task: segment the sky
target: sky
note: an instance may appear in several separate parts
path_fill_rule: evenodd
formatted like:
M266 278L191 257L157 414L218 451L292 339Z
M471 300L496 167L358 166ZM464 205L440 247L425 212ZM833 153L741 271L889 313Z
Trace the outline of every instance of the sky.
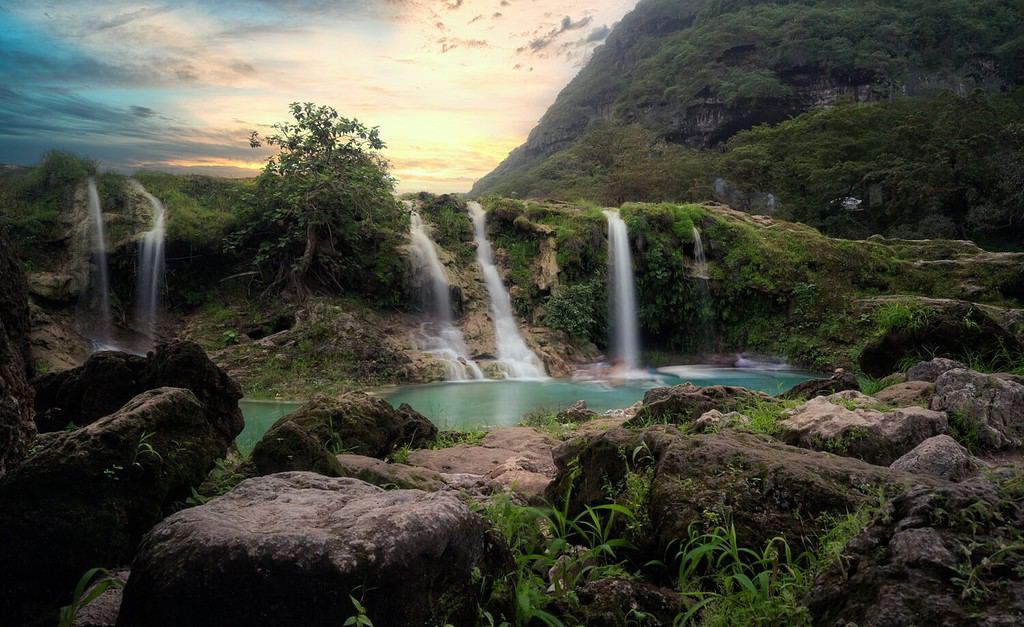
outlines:
M332 105L341 114L380 128L400 191L462 192L493 168L524 139L560 91L636 0L287 0L139 2L83 0L0 1L0 163L34 164L45 151L59 147L97 160L104 168L127 172L146 169L230 176L256 175L269 153L249 148L249 131L269 132L271 124L288 120L288 104L295 101Z

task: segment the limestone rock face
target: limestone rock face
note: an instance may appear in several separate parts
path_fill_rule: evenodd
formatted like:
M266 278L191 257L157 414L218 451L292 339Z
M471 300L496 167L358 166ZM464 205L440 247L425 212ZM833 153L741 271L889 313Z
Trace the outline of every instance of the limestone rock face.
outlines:
M670 422L676 424L684 424L695 420L712 409L727 412L736 410L752 402L772 399L768 395L740 387L719 385L706 387L700 387L687 383L681 385L652 389L645 394L642 407L638 410L635 417L628 422L626 426L639 426L651 422Z
M90 568L121 566L130 560L141 537L179 502L190 496L192 488L200 485L216 460L224 455L227 446L207 417L204 408L190 391L176 388L161 388L141 393L116 412L78 430L39 435L31 454L0 482L0 546L4 547L5 559L19 567L0 571L0 607L12 608L11 625L65 603L67 595L82 574Z
M294 412L278 420L254 447L252 459L258 474L270 474L278 472L306 470L334 476L343 476L335 456L341 452L383 458L402 445L423 446L437 436L437 428L428 419L404 404L395 408L382 398L359 392L353 392L334 398L318 395Z
M362 600L374 625L473 624L482 591L472 573L493 577L506 557L502 547L491 543L482 520L452 495L411 490L386 491L355 479L325 477L309 473L284 473L245 480L228 494L200 506L178 512L153 529L143 542L126 587L118 626L226 625L336 627L356 613L349 595Z
M1000 550L1019 542L1019 534L1024 522L1019 480L1000 478L993 482L981 478L958 484L917 488L890 501L885 516L877 516L870 526L851 541L844 552L845 559L819 576L806 600L815 626L840 627L852 624L868 627L899 625L1017 625L1024 614L1024 578L1020 575L1023 564L1020 552ZM964 584L956 583L957 572L973 573L974 579L966 583L984 597L965 594ZM986 522L976 527L971 516L956 515L967 510L986 513Z
M30 354L30 321L26 282L21 268L11 252L12 248L6 240L0 237L0 478L26 453L30 441L35 434L35 427L32 420L33 412L33 393L28 381L33 363Z
M931 360L921 362L909 369L906 374L908 382L920 381L934 383L940 375L950 370L959 369L964 369L967 367L955 360L944 358L936 358Z
M908 407L890 410L879 404L877 400L853 390L829 396L814 398L801 406L785 412L778 424L781 429L780 439L789 444L859 458L874 464L887 465L928 438L944 433L947 429L947 419L944 413L918 407Z
M963 423L960 429L982 449L996 450L1021 446L1024 435L1024 385L995 376L964 369L957 369L944 372L935 382L936 390L931 405L933 409L948 412L953 420Z
M953 481L961 480L977 473L985 465L965 448L948 435L939 435L926 440L891 464L892 469L915 474L923 474Z

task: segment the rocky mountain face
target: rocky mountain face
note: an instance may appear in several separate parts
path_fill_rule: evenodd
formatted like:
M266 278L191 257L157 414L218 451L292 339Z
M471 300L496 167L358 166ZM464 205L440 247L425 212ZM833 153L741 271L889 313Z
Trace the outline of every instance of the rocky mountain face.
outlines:
M760 124L780 122L803 112L847 101L869 102L909 96L927 96L949 91L964 95L975 89L999 90L1021 82L1020 58L1011 42L1020 35L1019 28L1002 22L1003 18L1020 22L1020 9L999 1L942 3L942 7L916 0L880 3L874 0L819 1L783 3L749 0L722 2L707 0L644 0L614 28L603 46L558 97L522 146L473 187L472 194L481 195L495 189L512 175L530 169L590 133L596 122L637 123L670 142L695 147L714 147L738 132Z

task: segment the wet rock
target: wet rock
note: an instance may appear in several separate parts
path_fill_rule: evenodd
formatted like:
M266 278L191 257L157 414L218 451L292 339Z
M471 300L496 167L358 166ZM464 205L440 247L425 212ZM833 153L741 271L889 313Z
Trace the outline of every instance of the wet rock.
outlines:
M918 407L909 407L891 410L879 404L877 400L854 391L848 391L826 397L817 397L799 407L786 411L778 424L781 430L779 438L788 444L853 457L881 465L887 465L928 438L944 433L947 429L947 419L944 413Z
M346 453L384 458L400 445L423 446L436 437L437 429L429 420L404 404L395 409L385 399L360 392L353 392L334 398L318 395L297 410L277 421L254 447L252 460L259 475L292 470L314 471L331 476L343 476L335 455Z
M587 422L597 417L597 413L589 409L585 401L579 400L557 413L556 419L562 424L573 423L577 424Z
M24 456L36 431L33 421L33 392L28 383L33 364L30 352L30 318L26 282L22 269L13 255L10 243L0 235L0 478Z
M918 380L895 384L878 392L873 396L881 403L895 407L929 407L935 388L933 383Z
M948 435L939 435L926 440L891 464L892 469L915 474L923 474L953 481L961 480L977 473L985 465L981 461Z
M961 440L984 450L997 450L1021 446L1024 435L1024 386L995 376L964 369L945 371L935 382L936 389L931 405L933 409L947 412L960 433Z
M853 374L843 369L837 369L829 379L818 379L806 381L796 385L779 397L787 399L808 399L820 396L826 396L848 390L859 390L859 383Z
M483 521L452 495L411 490L386 491L356 479L324 477L310 473L284 473L244 481L226 495L169 517L147 536L132 566L118 624L124 627L139 625L158 626L243 624L255 627L306 626L335 627L356 613L349 596L361 599L374 625L474 624L484 589L476 575L493 578L506 556L502 547L491 542Z
M916 381L934 383L940 375L950 370L967 368L963 364L957 361L945 358L936 358L931 360L921 362L909 369L906 374L908 382Z
M481 476L523 497L529 502L536 504L542 503L545 489L555 475L555 468L551 452L558 444L557 440L536 430L524 427L492 428L478 444L462 444L445 449L413 451L409 457L409 464L426 468L445 474L453 473Z
M1019 506L1024 495L1018 478L976 479L959 484L917 488L891 501L884 516L876 516L871 525L849 543L842 560L819 576L806 600L815 625L838 627L854 624L866 627L901 625L1017 625L1024 612L1024 553L1005 549L1019 543L1019 531L1024 525L1024 509Z
M11 624L16 624L66 602L66 596L86 570L95 567L111 567L129 562L142 535L201 484L216 460L224 455L227 446L205 415L204 408L188 389L162 388L138 395L117 412L78 430L40 435L29 456L0 482L0 546L4 546L6 560L20 567L0 572L0 607L12 608Z
M736 411L753 402L771 400L770 396L741 387L729 386L720 386L700 387L687 383L681 385L652 389L645 394L642 406L631 420L627 422L627 426L642 426L653 423L664 423L683 424L695 420L707 412L714 409L724 412Z
M758 435L728 430L715 434L684 436L668 425L639 430L613 429L604 434L569 441L554 452L559 474L546 493L552 503L564 503L569 493L569 513L580 512L584 506L608 503L609 491L623 488L626 472L652 473L648 506L649 528L637 542L653 559L687 536L691 525L716 525L732 521L742 544L760 549L774 536L784 537L792 547L802 547L828 528L827 514L843 515L875 500L879 490L901 490L906 483L940 481L911 476L856 460L785 445Z
M245 426L238 402L242 395L239 386L210 360L200 346L192 342L171 342L157 347L156 351L145 358L120 352L111 351L95 353L80 367L39 377L32 382L36 392L36 421L41 431L57 431L69 425L83 426L114 412L135 396L145 391L162 387L176 387L190 390L203 405L208 419L229 444Z

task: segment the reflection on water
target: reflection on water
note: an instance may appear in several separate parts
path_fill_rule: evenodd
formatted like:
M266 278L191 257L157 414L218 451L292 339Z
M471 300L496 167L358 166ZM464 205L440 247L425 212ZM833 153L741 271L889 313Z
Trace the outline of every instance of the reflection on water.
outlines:
M406 403L429 418L442 429L461 429L518 424L524 414L539 409L560 410L579 400L585 400L590 408L598 412L627 407L641 399L648 389L690 381L698 386L735 385L774 394L782 393L798 383L814 377L811 373L789 369L769 368L730 368L689 365L661 368L647 378L628 379L613 385L607 382L554 380L538 381L483 381L443 383L400 387L384 391L383 396L395 406ZM246 419L246 428L237 440L241 452L248 452L273 422L295 409L299 403L243 400L240 404Z

